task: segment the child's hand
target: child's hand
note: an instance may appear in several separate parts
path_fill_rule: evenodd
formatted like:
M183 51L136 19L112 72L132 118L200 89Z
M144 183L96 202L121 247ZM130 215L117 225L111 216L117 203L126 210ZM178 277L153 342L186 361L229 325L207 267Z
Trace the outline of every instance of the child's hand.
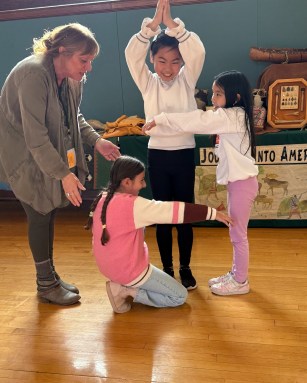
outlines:
M146 134L146 132L150 130L156 126L156 124L154 120L150 120L152 121L146 123L146 124L143 125L142 130L143 133Z
M147 28L148 26L152 31L156 31L161 23L162 23L163 12L164 6L164 1L166 0L158 0L156 9L154 17L151 23L147 24Z
M223 223L229 227L231 225L233 225L233 220L226 214L219 211L217 211L216 214L216 220Z
M179 25L175 22L174 21L171 15L170 7L170 3L169 0L164 0L163 15L162 21L165 26L170 29L175 28Z

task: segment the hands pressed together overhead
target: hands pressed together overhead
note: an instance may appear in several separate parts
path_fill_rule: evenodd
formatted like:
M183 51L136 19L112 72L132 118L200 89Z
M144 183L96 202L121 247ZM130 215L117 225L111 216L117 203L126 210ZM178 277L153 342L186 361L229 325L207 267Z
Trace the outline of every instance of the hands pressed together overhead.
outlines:
M171 15L170 8L170 1L168 0L159 0L157 4L156 11L153 19L152 22L147 25L150 28L154 31L156 31L159 26L159 25L163 23L167 28L174 28L178 26L178 25L173 19Z

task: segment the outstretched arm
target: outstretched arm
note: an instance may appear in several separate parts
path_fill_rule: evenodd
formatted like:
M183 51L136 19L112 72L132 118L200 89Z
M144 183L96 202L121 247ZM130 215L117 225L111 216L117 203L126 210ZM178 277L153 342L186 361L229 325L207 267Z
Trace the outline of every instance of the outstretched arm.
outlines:
M184 218L183 223L187 223L198 222L206 220L216 220L223 223L228 226L233 225L233 221L230 216L206 205L197 204L189 203L185 203Z
M206 205L197 204L174 201L163 201L149 200L142 197L137 197L134 206L134 220L136 228L140 228L154 224L177 224L199 222L210 220L216 220L223 223L228 226L233 224L233 220L228 215Z
M177 132L195 134L224 134L222 133L232 134L245 133L244 110L239 108L227 108L229 109L219 108L215 111L211 110L205 111L198 109L190 112L182 113L162 113L154 117L154 119L146 123L142 128L143 133L154 136L156 135L163 136L172 136L179 133Z

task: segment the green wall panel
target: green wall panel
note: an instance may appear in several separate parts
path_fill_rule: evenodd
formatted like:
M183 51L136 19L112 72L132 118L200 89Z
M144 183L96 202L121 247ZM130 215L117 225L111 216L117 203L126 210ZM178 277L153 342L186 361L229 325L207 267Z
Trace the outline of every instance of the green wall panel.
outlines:
M94 14L64 17L60 17L26 20L21 20L6 22L0 22L0 46L4 53L1 58L0 83L2 85L8 73L15 64L31 52L32 41L33 37L40 37L45 29L51 29L58 25L74 22L78 22L87 26L94 32L101 47L101 52L98 57L94 60L92 72L88 74L87 81L84 88L84 92L82 104L82 111L86 118L93 118L103 120L109 119L110 120L116 119L123 111L121 76L118 45L117 40L117 17L116 13L101 13L99 14Z
M307 12L307 0L258 0L258 20L259 46L270 48L275 47L284 48L282 47L307 48L307 24L306 20Z
M307 11L307 0L235 0L233 1L176 6L172 6L172 15L183 19L187 28L199 34L206 48L206 62L198 83L198 87L210 89L214 75L224 70L237 69L245 73L254 87L260 74L269 63L255 62L249 59L249 50L251 46L268 47L291 47L306 48L307 25L305 18ZM143 17L154 15L154 8L112 13L86 15L0 22L0 44L1 50L0 87L13 66L20 60L30 53L32 38L41 36L43 30L58 25L76 21L86 25L93 30L101 46L101 54L94 62L93 71L88 76L82 104L82 111L86 118L94 118L103 121L112 121L124 113L128 115L137 114L143 117L143 105L142 98L132 80L125 61L124 50L130 37L139 30Z

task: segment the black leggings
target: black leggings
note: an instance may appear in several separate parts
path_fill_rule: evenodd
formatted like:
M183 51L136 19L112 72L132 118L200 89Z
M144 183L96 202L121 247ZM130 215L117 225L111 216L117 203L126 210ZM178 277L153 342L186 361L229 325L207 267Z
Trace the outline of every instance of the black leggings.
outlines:
M168 201L180 201L192 203L194 199L195 168L194 149L188 149L169 151L164 150L148 149L148 170L152 193L155 200ZM156 236L162 263L164 268L172 266L172 244L173 240L172 235L172 224L159 224L156 228ZM189 266L190 262L193 240L193 230L191 224L178 224L176 225L180 260L180 265Z
M28 238L29 244L35 263L39 263L50 259L52 266L53 264L53 252L54 230L54 224L56 209L52 210L52 211L45 215L39 213L30 206L21 201L21 203L27 215L28 227Z

